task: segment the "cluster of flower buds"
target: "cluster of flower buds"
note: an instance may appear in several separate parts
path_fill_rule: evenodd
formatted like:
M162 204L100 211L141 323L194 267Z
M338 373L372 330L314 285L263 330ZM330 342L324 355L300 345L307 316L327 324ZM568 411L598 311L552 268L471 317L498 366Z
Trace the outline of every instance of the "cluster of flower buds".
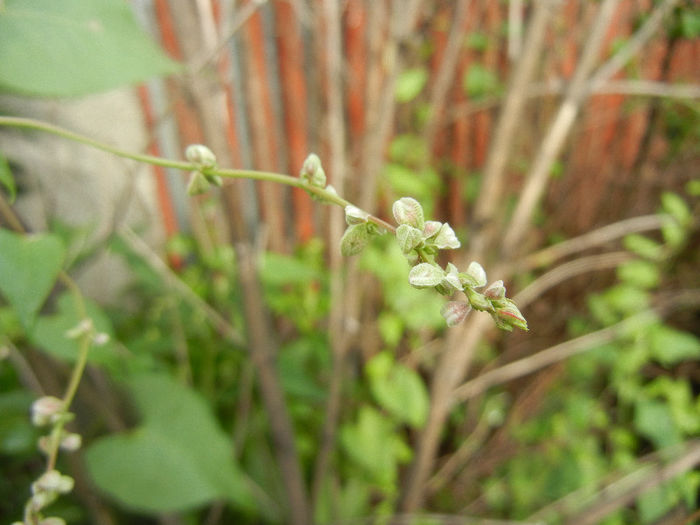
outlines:
M208 147L201 144L190 144L185 151L185 156L188 161L196 165L197 169L191 172L187 188L188 195L198 195L207 192L212 185L221 187L223 182L220 176L206 172L207 169L216 168L217 164L216 158L214 154Z
M328 193L337 195L335 188L329 184L327 186L327 179L325 171L322 166L320 158L315 153L311 153L305 160L300 171L299 178L309 187L323 189ZM312 199L323 202L325 198L312 191L306 190Z
M370 221L370 215L366 212L352 205L345 206L345 214L346 222L348 226L341 239L341 253L345 256L357 255L367 244L372 236L384 234L386 230L378 225Z
M31 409L31 419L33 424L38 427L51 427L50 433L39 438L39 449L48 456L52 454L52 449L57 446L66 451L74 451L81 447L82 440L80 435L66 431L62 426L73 419L73 414L66 410L66 405L64 401L54 396L43 396L33 403ZM29 516L29 522L16 522L12 525L26 525L38 523L40 525L66 525L62 518L41 516L41 511L56 500L59 495L68 493L73 489L74 481L70 476L63 475L58 471L53 469L45 472L32 484L31 489L32 494L26 506L25 519ZM77 337L93 332L92 324L82 323L72 330L70 336Z

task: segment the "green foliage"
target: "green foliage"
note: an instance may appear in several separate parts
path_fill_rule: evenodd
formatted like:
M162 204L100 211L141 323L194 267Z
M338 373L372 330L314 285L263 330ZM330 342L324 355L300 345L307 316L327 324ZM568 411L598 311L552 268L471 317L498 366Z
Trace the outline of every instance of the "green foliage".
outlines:
M157 75L175 73L179 67L161 52L140 29L134 18L129 5L119 0L66 0L59 2L51 0L5 0L0 13L0 89L23 94L42 96L74 96L103 91L124 85L142 81Z
M428 79L428 72L423 68L413 68L402 71L397 80L395 91L396 100L401 103L409 102L417 97L423 89Z
M65 252L63 245L57 237L48 234L26 237L0 228L0 291L13 307L25 328L31 327L38 312L52 288L62 266Z
M463 76L462 84L465 91L470 97L479 98L497 95L501 92L502 88L501 84L496 74L492 71L478 64L471 64Z
M207 403L200 395L165 375L141 375L127 380L127 387L142 417L142 425L128 433L106 436L93 443L86 452L87 467L92 478L100 489L127 507L148 512L171 512L184 510L223 498L248 511L255 505L245 477L235 462L229 440L215 420Z
M9 164L0 151L0 187L4 187L7 192L9 196L9 202L13 203L16 197L16 185Z

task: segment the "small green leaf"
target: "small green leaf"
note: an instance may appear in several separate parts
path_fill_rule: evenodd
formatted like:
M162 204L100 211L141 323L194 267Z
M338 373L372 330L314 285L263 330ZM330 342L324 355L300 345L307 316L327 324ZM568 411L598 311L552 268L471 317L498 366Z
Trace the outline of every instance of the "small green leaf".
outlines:
M420 263L412 268L409 273L409 283L416 288L426 288L433 287L441 283L441 282L445 276L445 271L435 265L428 263Z
M650 343L652 354L656 360L665 366L672 366L682 361L700 358L700 340L690 333L677 330L664 325L660 325L654 327L650 334Z
M663 448L679 443L681 438L675 425L669 409L665 403L653 400L641 400L636 403L634 419L634 425L638 432L653 442L656 447Z
M400 103L405 103L410 101L417 97L423 89L428 79L428 72L423 68L412 68L404 71L398 76L395 92L396 99Z
M408 224L400 224L396 231L396 238L400 248L404 254L408 254L415 248L420 245L423 239L422 231Z
M65 248L58 237L46 234L26 236L0 229L0 291L13 307L25 328L30 328L38 311L53 287L64 260Z
M4 0L0 17L0 89L24 94L40 96L75 96L104 91L121 86L143 81L157 75L178 72L179 66L164 55L137 24L129 3L117 0Z
M367 224L356 224L348 227L341 239L341 252L343 256L352 256L360 253L369 242L370 234L367 227Z
M477 98L483 97L487 95L496 95L500 90L500 84L497 76L491 71L478 64L472 64L464 75L463 82L463 86L467 94L472 97Z
M619 279L637 287L644 288L652 288L658 285L659 281L659 270L656 265L651 262L643 260L633 260L622 264L617 269L617 274Z
M661 197L661 201L663 210L676 220L679 224L683 226L687 225L692 218L692 213L683 199L674 193L668 192L664 192Z
M7 191L9 196L9 200L10 204L14 203L16 196L16 187L13 175L11 171L8 163L5 157L0 153L0 186L4 186Z
M626 249L644 258L652 260L659 260L663 254L663 246L653 240L638 234L630 234L624 238L623 243Z

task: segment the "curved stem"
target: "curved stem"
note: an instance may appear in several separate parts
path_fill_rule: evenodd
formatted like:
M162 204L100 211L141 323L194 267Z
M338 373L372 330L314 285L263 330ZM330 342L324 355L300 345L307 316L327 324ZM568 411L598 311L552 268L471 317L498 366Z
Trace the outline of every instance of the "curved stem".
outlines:
M344 207L353 204L326 188L321 188L310 185L300 178L289 175L272 172L242 169L203 168L195 163L172 160L150 155L131 152L110 145L46 122L28 118L0 116L0 126L4 126L42 131L76 142L125 158L153 165L187 171L199 171L208 175L216 175L223 178L244 179L273 182L303 189L315 196L321 201ZM396 227L369 213L369 221L393 233Z

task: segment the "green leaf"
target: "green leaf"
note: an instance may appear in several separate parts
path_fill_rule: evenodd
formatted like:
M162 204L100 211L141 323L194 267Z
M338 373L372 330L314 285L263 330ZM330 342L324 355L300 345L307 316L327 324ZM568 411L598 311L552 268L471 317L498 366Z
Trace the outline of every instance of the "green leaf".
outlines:
M661 197L662 209L681 225L687 225L692 218L692 214L688 206L682 198L675 194L670 192L664 192Z
M398 464L409 460L412 452L394 431L394 425L384 417L376 410L368 406L362 406L359 411L357 422L353 424L346 424L341 428L340 437L341 444L348 455L371 476L372 480L387 489L393 487L396 481L398 473Z
M663 254L663 246L653 240L638 234L632 234L625 237L623 241L624 247L628 250L644 258L652 260L659 260Z
M55 236L46 234L26 236L0 229L0 291L13 307L25 328L30 328L38 311L53 287L64 260L65 250L60 240Z
M650 440L658 448L663 448L674 445L680 442L681 438L675 425L671 414L667 404L659 401L642 399L635 404L634 425L638 432Z
M16 196L16 187L13 175L11 171L8 163L5 157L0 153L0 186L4 186L7 191L9 196L9 200L10 204L14 203Z
M415 427L421 426L425 422L428 411L428 392L420 376L413 370L401 364L395 363L393 358L389 352L381 352L367 363L366 370L370 380L370 387L373 395L378 403L401 422L407 423Z
M0 89L23 94L39 96L75 96L104 91L118 87L143 81L157 75L178 72L179 66L163 54L138 25L128 3L117 0L6 0L0 16Z
M101 490L128 508L155 513L184 511L223 498L235 503L238 507L251 509L253 499L245 477L235 462L229 438L218 425L204 398L194 391L166 376L152 374L139 376L128 381L128 386L143 421L142 426L133 432L103 437L90 446L86 453L87 467L94 482Z
M648 261L640 260L633 260L622 264L617 269L617 273L619 279L639 288L653 288L659 284L659 271L655 264Z
M683 361L695 359L700 357L700 340L690 333L680 331L664 325L653 326L650 335L650 346L653 357L665 366L672 366Z
M463 87L468 95L475 98L479 98L488 95L494 95L499 93L500 89L500 84L498 78L495 73L478 64L472 64L465 73L463 79Z
M395 92L396 100L401 103L405 103L410 101L417 97L423 89L428 79L428 72L423 68L412 68L404 71L398 76Z
M370 235L366 224L356 224L358 225L349 226L344 233L341 239L341 254L344 256L352 256L360 253L369 241Z

